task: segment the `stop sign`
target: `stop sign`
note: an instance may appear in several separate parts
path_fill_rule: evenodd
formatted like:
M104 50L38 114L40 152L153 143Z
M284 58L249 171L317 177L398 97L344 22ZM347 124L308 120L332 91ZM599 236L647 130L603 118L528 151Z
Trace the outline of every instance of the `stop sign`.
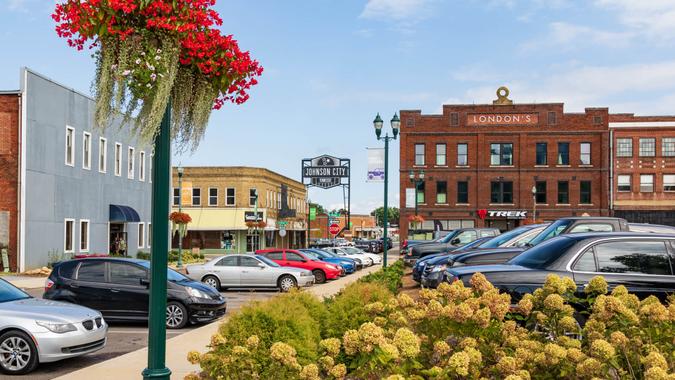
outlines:
M329 232L334 235L336 235L338 234L340 230L340 226L339 225L334 223L329 226Z

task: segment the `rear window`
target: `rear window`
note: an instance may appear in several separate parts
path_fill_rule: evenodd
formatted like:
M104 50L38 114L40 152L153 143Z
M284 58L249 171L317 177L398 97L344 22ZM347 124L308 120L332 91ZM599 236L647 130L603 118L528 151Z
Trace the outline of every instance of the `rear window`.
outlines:
M558 236L564 232L565 230L573 221L569 220L558 220L550 225L542 231L535 237L531 241L530 239L529 245L535 246L542 242Z
M598 244L595 248L595 253L599 272L612 273L629 273L663 275L672 275L669 257L664 242L656 241L622 241L620 242L611 242Z
M583 224L579 224L573 227L572 228L569 233L577 233L598 232L613 232L614 230L613 225L604 223L585 223Z
M78 261L69 261L61 264L59 267L58 273L60 277L70 279L74 279L76 270L79 263Z
M545 269L563 255L571 247L577 242L573 239L562 237L546 241L527 250L510 260L509 263L535 269Z
M498 247L516 237L524 233L529 230L523 228L518 228L497 236L483 243L478 247L482 248L494 248Z
M101 261L82 261L78 271L77 279L80 281L95 282L104 282L105 278L105 262Z

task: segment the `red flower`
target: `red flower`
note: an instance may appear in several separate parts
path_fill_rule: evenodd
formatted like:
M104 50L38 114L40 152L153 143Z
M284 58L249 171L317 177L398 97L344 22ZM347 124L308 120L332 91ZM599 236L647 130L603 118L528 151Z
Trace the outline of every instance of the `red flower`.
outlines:
M169 220L177 224L187 224L191 222L192 222L192 220L189 214L180 212L172 212L169 217Z

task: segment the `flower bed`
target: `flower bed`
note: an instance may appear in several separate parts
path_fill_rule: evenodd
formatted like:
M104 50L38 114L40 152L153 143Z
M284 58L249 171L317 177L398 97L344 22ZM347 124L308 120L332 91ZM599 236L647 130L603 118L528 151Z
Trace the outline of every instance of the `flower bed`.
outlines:
M235 315L211 341L211 349L207 354L190 353L189 360L202 366L202 374L187 377L194 379L228 378L321 379L510 379L553 379L562 378L585 379L602 378L675 379L675 304L669 302L665 305L653 296L641 301L620 285L608 294L606 281L599 277L592 280L583 299L575 297L576 284L570 279L550 276L544 287L525 297L513 309L509 294L500 293L480 274L476 274L467 288L460 282L443 284L436 290L422 290L417 301L404 294L393 297L386 287L378 283L356 283L329 302L312 304L304 315L313 320L311 338L305 342L267 334L263 345L260 335L278 325L261 304L245 309L244 314L256 316L255 322L237 328L238 335L232 334L232 323L240 323ZM351 310L358 309L367 317L356 328L353 317L334 320L329 309L336 304L348 305ZM377 299L372 298L374 285L390 295ZM572 305L586 304L588 314L579 313ZM280 312L288 319L294 319L293 312ZM290 310L280 304L268 310ZM316 326L322 326L321 341L316 332ZM587 320L583 328L577 323L581 319ZM343 313L346 311L333 308L333 312ZM331 329L325 328L332 317ZM352 297L349 303L340 297Z

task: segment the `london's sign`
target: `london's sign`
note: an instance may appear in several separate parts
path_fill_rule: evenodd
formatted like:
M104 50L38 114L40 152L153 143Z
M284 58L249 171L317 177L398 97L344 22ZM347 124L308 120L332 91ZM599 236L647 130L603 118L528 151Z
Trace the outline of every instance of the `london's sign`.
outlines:
M475 113L467 115L467 126L494 126L517 125L537 125L539 121L538 118L539 117L538 113Z

